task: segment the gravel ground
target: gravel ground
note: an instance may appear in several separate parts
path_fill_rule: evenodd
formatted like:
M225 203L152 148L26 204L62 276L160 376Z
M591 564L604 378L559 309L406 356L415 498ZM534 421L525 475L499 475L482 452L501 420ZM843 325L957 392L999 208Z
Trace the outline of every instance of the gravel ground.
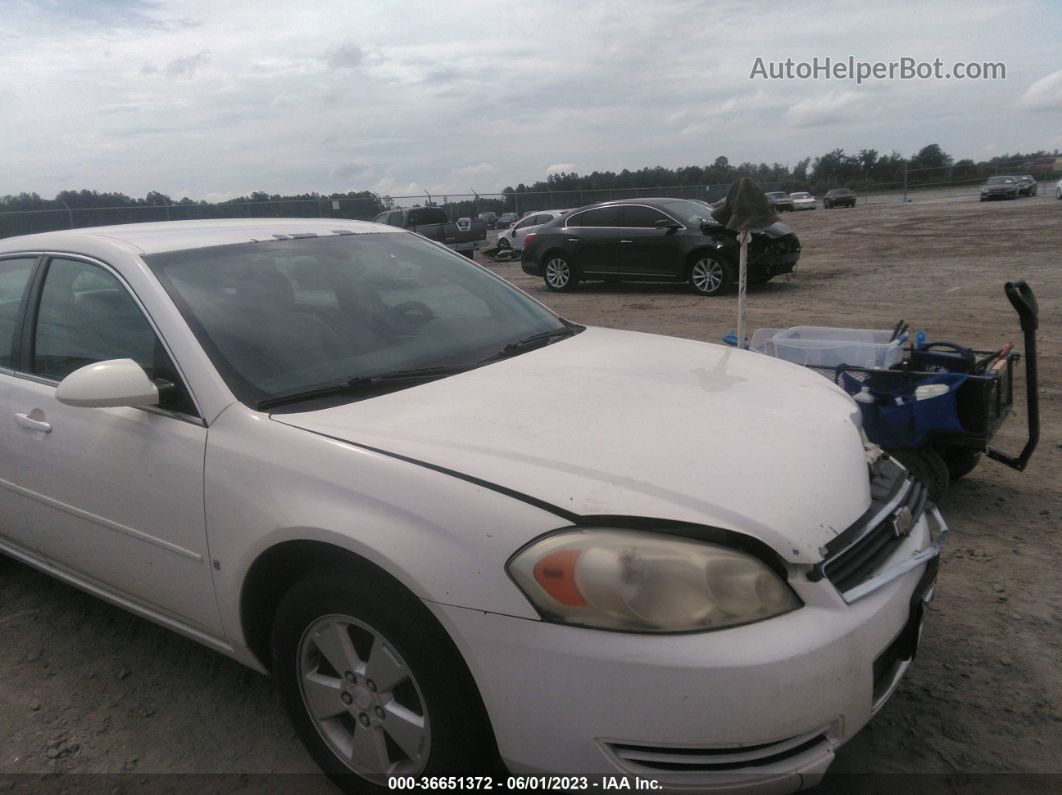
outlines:
M1021 277L1035 287L1041 308L1040 354L1042 429L1040 446L1025 474L986 461L949 491L941 505L952 531L918 659L894 697L866 729L839 752L827 788L864 791L873 781L865 773L907 773L918 777L884 779L889 789L950 788L957 779L982 791L1062 789L1062 563L1062 333L1062 267L1062 202L1040 197L1016 202L880 206L786 215L805 247L796 278L749 289L750 328L801 324L890 328L901 316L933 337L991 350L1021 337L1014 314L1002 293L1003 281ZM277 704L270 681L212 652L8 560L0 557L0 791L70 790L331 791L300 747ZM589 285L572 294L552 294L512 263L489 267L571 319L586 323L716 341L735 323L735 298L703 299L675 285ZM1016 451L1023 441L1024 415L1021 407L997 439L1000 446Z

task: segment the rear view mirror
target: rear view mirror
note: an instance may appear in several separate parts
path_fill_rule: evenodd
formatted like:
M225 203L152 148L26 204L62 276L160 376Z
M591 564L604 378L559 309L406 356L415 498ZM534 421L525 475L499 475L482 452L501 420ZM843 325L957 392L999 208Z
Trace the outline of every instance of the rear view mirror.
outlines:
M116 359L87 365L71 373L59 383L56 392L56 399L66 405L86 407L154 406L159 404L159 391L139 365L131 359Z
M655 226L658 228L673 230L677 230L681 228L681 225L672 220L666 219L660 219L655 222Z

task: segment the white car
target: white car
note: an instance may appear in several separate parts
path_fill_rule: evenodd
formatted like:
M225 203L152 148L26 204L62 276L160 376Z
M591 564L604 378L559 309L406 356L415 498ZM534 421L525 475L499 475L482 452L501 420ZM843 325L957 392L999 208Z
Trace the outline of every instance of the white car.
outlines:
M1056 199L1062 200L1062 179L1060 179L1055 186Z
M346 788L405 787L423 776L483 772L497 753L514 774L559 773L576 789L600 774L640 776L671 788L792 788L812 784L890 695L914 654L945 528L919 482L862 437L855 402L821 376L771 357L694 341L576 325L442 245L393 227L341 220L265 219L174 222L72 230L0 240L0 551L272 675L298 734L320 766Z
M790 194L794 210L812 210L816 209L816 201L813 195L807 192L797 192Z
M529 213L506 229L499 233L498 240L498 245L502 250L511 249L515 251L522 251L524 240L529 232L532 232L542 225L571 212L571 208L560 210L546 210Z

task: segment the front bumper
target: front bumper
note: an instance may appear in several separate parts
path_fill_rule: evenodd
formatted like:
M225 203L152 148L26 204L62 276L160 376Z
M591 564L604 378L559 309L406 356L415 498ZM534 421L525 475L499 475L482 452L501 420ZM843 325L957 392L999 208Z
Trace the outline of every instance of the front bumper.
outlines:
M920 631L921 600L932 596L935 557L930 555L848 604L827 580L811 582L800 572L789 579L805 606L788 614L751 625L713 632L676 635L649 635L591 630L435 604L429 605L459 646L481 690L503 760L517 774L624 775L655 779L668 788L787 791L814 784L830 764L837 748L861 729L892 692L907 666L896 650ZM924 516L892 559L904 561L935 547Z
M792 273L795 269L801 253L799 249L783 253L767 253L750 256L748 265L749 273L755 276L762 275L769 276Z

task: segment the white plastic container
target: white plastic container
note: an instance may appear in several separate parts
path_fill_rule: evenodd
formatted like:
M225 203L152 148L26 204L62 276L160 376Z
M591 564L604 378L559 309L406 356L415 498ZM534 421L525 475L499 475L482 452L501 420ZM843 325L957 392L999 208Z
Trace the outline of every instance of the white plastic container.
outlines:
M799 364L826 367L835 367L842 364L856 367L887 368L902 360L902 339L890 341L892 334L889 330L879 330L802 326L796 326L788 329L776 331L764 347L765 351L779 358Z

